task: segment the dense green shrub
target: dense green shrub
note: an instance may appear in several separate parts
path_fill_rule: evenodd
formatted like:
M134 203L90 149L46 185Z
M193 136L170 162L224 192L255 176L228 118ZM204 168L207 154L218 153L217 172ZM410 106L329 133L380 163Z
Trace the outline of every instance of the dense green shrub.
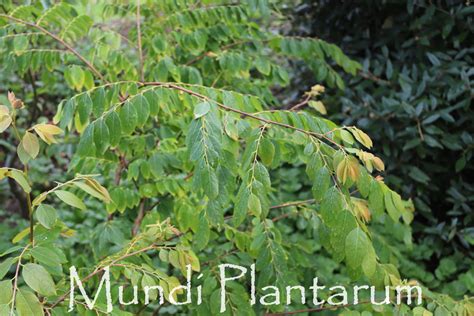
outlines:
M355 76L362 66L348 58L337 46L321 39L282 36L284 20L279 5L269 6L267 1L244 1L238 4L225 1L167 0L142 2L58 3L50 6L48 0L20 7L5 1L0 16L0 59L3 67L0 81L10 88L0 112L4 164L0 169L1 185L10 191L1 195L4 213L23 213L24 220L10 221L17 226L2 233L14 244L1 245L0 282L0 314L37 315L68 315L69 267L76 265L89 293L93 293L110 266L115 315L191 314L200 315L219 315L220 293L217 264L256 265L257 298L277 290L261 288L274 284L284 298L286 285L312 285L313 277L320 276L325 283L345 285L367 283L380 287L418 284L397 271L401 261L408 260L402 250L412 246L411 226L414 208L383 182L384 162L371 153L372 138L354 125L341 127L319 115L327 111L320 101L324 86L341 89L345 86L338 69ZM364 304L349 309L367 312L427 314L472 313L474 304L467 298L457 301L424 288L424 304L417 307L406 304L375 306ZM225 315L249 315L309 308L302 304L249 305L250 278L229 285ZM303 61L316 76L301 103L282 105L273 92L286 88L294 78L293 60ZM202 285L203 303L180 306L169 304L179 293L170 293L173 287L185 282L187 264L193 269L193 285ZM140 286L140 304L118 306L116 287L126 284ZM107 314L106 298L102 292L93 311L86 311L85 302L77 295L74 314ZM141 287L159 285L164 289L167 303L145 303ZM133 300L133 287L125 287L124 302ZM331 309L330 305L316 307L309 302L310 308Z
M306 1L297 12L295 19L302 26L294 31L307 35L315 35L327 40L339 43L346 53L363 64L363 70L355 78L349 78L346 90L327 102L335 120L351 125L355 124L369 131L374 140L375 150L387 164L386 182L402 192L404 197L413 199L416 210L413 228L417 246L411 255L424 269L414 269L412 265L407 265L403 271L449 294L459 296L474 290L472 262L472 253L474 241L474 228L473 205L474 197L472 156L474 146L473 75L474 50L472 46L474 26L472 14L474 7L463 1L362 1L356 3L327 1L312 2Z

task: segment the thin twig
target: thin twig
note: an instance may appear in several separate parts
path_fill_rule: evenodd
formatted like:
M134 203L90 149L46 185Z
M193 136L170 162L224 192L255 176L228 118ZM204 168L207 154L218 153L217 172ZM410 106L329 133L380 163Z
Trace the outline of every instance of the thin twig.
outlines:
M132 236L136 236L140 228L142 221L144 217L145 211L145 199L142 199L140 203L139 211L136 218L135 217L134 223L132 229Z
M312 204L317 200L313 199L309 199L309 200L300 201L284 203L284 204L273 206L269 208L271 209L275 209L293 206L298 206L308 204ZM287 212L289 213L284 213L280 215L273 218L272 221L275 222L279 221L292 215L294 213Z
M315 202L315 199L310 199L306 200L290 202L287 202L279 205L271 206L270 209L278 209L286 207L303 205L306 204L311 204Z
M417 123L417 127L421 142L422 141L424 141L424 134L423 134L421 126L420 121L417 117L416 119Z
M293 206L298 206L307 204L311 204L315 202L315 200L313 199L307 199L309 200L295 201L283 203L278 205L270 206L270 210L278 209ZM287 215L284 214L274 218L275 219L272 219L274 222L286 217L287 217L291 214L289 213L285 214ZM225 222L226 221L232 219L233 216L231 215L224 217Z
M243 44L249 43L252 41L245 40L241 40L243 41L239 41L228 44L221 47L220 48L219 50L223 51L238 45ZM191 65L207 56L214 52L210 51L208 51L204 53L187 62L185 65L187 66Z
M18 286L18 282L19 272L21 264L21 261L22 257L30 245L28 244L23 250L19 256L18 261L16 268L14 279L13 289L10 313L10 316L13 316L14 314L14 310L16 295L17 290Z
M369 71L366 72L360 71L358 73L362 78L370 80L382 85L391 85L393 84L389 81L379 78Z
M306 105L310 101L311 97L310 95L307 95L304 100L303 100L299 103L289 108L290 111L295 111Z
M252 113L245 112L238 109L233 108L194 91L183 87L177 84L160 82L143 82L142 85L145 86L159 86L167 88L181 91L199 98L203 100L210 101L216 104L221 108L227 111L237 113L244 117L248 117L265 123L282 127L294 130L319 139L323 139L339 148L344 151L345 150L343 146L332 139L323 134L318 133L310 131L287 124L260 117Z

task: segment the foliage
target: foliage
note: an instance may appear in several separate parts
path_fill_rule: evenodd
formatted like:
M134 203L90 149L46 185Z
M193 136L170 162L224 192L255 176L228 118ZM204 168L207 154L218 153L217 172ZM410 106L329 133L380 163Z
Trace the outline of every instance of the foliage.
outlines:
M431 287L458 297L473 291L472 249L474 234L472 204L474 193L472 185L473 115L472 107L473 89L473 50L471 46L473 30L472 15L474 7L461 1L399 1L378 2L366 1L341 5L324 0L313 6L310 1L302 3L308 16L298 13L297 18L307 29L302 33L318 35L325 39L340 43L349 56L363 63L363 71L357 76L349 79L348 88L338 96L326 101L330 105L334 119L363 127L374 138L375 150L387 164L386 182L413 200L417 212L413 226L417 247L410 257L420 264L421 268L413 269L413 264L407 264L402 270L405 274L422 280Z
M13 179L8 183L19 201L25 196L30 226L13 237L13 245L2 254L0 312L16 311L17 315L65 315L69 291L68 268L74 264L90 290L97 288L99 277L110 266L114 287L129 282L133 285L162 286L168 303L177 297L169 291L184 280L187 264L205 277L192 280L203 287L203 304L178 306L153 302L143 308L131 305L113 311L115 315L159 312L191 314L204 315L217 314L219 288L215 277L217 263L226 262L247 265L256 262L258 295L263 295L262 285L273 284L279 287L306 282L321 273L327 282L362 282L392 286L412 283L398 273L399 245L411 245L412 204L390 189L379 175L386 168L381 159L368 151L373 147L371 137L355 126L339 126L317 114L326 112L319 98L324 86L344 89L344 83L336 68L355 76L361 65L345 56L337 46L319 39L282 36L273 30L279 13L265 1L246 1L239 5L218 1L166 1L123 4L69 4L62 2L49 7L44 3L10 8L1 16L3 80L21 90L24 78L33 91L20 98L9 93L9 106L3 106L0 118L8 164L1 168L0 177ZM283 109L272 90L290 84L291 59L303 60L314 72L317 84L307 92L302 103ZM227 314L249 315L298 309L301 305L250 306L245 281L244 285L235 282L229 290ZM469 299L458 301L426 291L426 307L415 307L413 314L452 311L469 315L473 305ZM410 311L412 307L402 303L399 307L355 307L369 311ZM98 314L106 313L105 297L100 296L94 311ZM50 168L58 175L58 184L50 185ZM77 313L87 315L84 303L78 299ZM132 301L134 291L127 287L124 302ZM288 175L298 176L296 185ZM88 194L101 202L85 198ZM302 104L312 105L308 111Z

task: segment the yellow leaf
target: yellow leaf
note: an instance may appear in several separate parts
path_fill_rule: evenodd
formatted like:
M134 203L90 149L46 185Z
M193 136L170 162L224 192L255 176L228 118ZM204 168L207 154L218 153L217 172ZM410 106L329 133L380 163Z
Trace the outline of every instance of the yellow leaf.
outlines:
M358 150L356 153L359 158L364 164L369 172L372 172L374 167L379 171L383 171L385 168L383 161L378 157L370 153L366 152L362 150Z
M360 172L359 169L359 164L356 158L355 158L351 156L348 159L348 164L347 162L348 168L348 174L349 178L356 182L359 177Z
M365 146L365 147L370 149L373 145L372 141L368 135L364 132L355 127L351 127L350 130L355 138L356 138L358 142Z
M48 195L48 192L44 192L42 193L35 198L32 203L33 206L36 206L40 204L45 200L47 195Z
M12 243L17 243L27 236L28 234L29 236L29 227L21 231L16 235L14 237L12 240Z
M107 204L111 202L111 198L107 190L96 181L97 180L91 179L85 179L85 183L79 182L74 182L75 185L87 193L99 199L103 200Z
M12 123L12 119L10 115L9 114L5 112L0 110L0 133L1 133L7 129L10 125ZM0 107L4 107L2 106L0 106Z
M371 215L370 210L369 210L367 201L360 199L355 198L351 198L354 207L354 211L359 218L365 222L366 222L370 221L371 217Z
M327 111L324 105L321 101L314 101L312 100L308 102L308 105L316 110L322 114L325 115L327 114Z
M27 131L23 137L21 143L26 153L32 158L36 158L39 152L39 142L37 137L33 134Z
M318 96L325 91L325 87L321 85L317 84L313 86L309 92L306 92L306 94L312 97L314 97Z
M57 141L54 137L54 135L62 134L63 130L58 127L54 125L48 124L39 124L32 127L35 131L40 137L40 138L48 144L57 143Z
M76 231L68 228L66 226L62 232L61 230L61 235L66 237L70 237L74 236Z
M219 56L215 53L213 52L210 52L206 53L206 56L213 58L217 57Z
M94 179L87 179L86 181L88 184L92 186L101 193L106 203L110 203L112 200L109 193L107 189L100 184Z
M35 130L36 132L40 137L43 141L50 145L54 143L57 143L56 139L50 134L41 132L37 130Z
M200 270L200 263L198 258L195 253L191 250L187 250L187 257L188 264L191 264L191 267L193 271L199 272Z
M63 130L60 128L54 125L50 124L38 124L34 126L35 131L40 130L38 131L52 135L57 135L63 133Z
M380 171L384 171L385 169L384 162L378 157L374 156L374 159L373 157L372 162L376 169Z
M0 116L3 115L10 115L10 111L8 107L4 105L0 105Z
M343 159L339 164L337 167L336 172L337 177L343 184L346 182L347 178L347 164L346 159Z
M8 172L8 168L0 168L0 180L1 180L6 177Z
M366 152L362 150L358 150L357 153L357 155L359 158L364 164L369 172L371 173L373 170L372 160L375 156L373 154Z
M346 156L338 165L336 170L336 174L341 183L345 184L348 178L354 181L358 179L360 173L359 169L359 165L356 158L355 158L351 156Z
M77 112L76 115L74 117L74 125L76 129L79 134L82 134L86 128L89 124L89 118L85 123L81 123L80 117Z
M169 298L171 290L179 286L180 286L179 278L178 280L174 275L163 280L160 280L159 284L163 287L164 290L165 298ZM179 289L174 292L172 296L175 302L176 300L177 302L177 295L183 293L183 289ZM166 283L166 286L162 286L165 285Z

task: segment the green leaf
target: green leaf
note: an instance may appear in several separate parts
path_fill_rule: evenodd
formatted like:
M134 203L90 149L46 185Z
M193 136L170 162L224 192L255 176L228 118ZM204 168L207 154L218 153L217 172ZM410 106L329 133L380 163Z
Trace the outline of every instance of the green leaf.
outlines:
M199 251L205 248L209 241L210 235L210 230L209 223L205 215L205 212L201 212L199 215L199 222L197 231L195 233L194 239L197 251L198 250Z
M158 284L157 280L148 274L146 273L144 273L142 277L141 284L142 287L152 287L157 285ZM150 294L149 298L152 300L156 300L158 296L158 291L150 291L149 294Z
M272 163L274 158L275 152L275 147L272 141L266 138L263 138L258 149L258 154L260 157L262 161L266 166L270 166Z
M31 156L27 153L22 145L18 146L17 147L17 154L19 158L23 165L24 165L28 164L31 159Z
M370 242L365 232L361 228L357 227L350 232L347 236L345 240L345 247L346 261L349 267L354 268L359 267L362 263L365 257L368 253L370 246Z
M58 198L67 204L74 207L78 208L82 210L85 210L86 208L85 204L75 195L74 194L67 191L59 190L54 191L54 192Z
M209 103L207 102L202 102L198 104L197 104L194 109L194 118L197 119L207 114L211 108Z
M39 223L44 226L44 227L49 229L52 228L55 223L57 219L57 215L56 211L52 206L44 204L40 204L36 210L36 217Z
M250 194L248 201L248 208L250 213L258 217L259 216L261 215L262 209L260 199L254 194Z
M345 256L345 241L347 236L353 229L357 227L357 223L355 217L351 212L347 210L342 211L337 213L335 220L338 224L332 227L330 233L330 242L335 255L337 261L342 261Z
M200 178L202 181L202 186L204 189L205 193L208 197L212 199L217 197L219 193L219 186L218 179L217 175L215 171L211 169L204 169L203 167L202 172L196 173L196 177Z
M325 192L323 199L321 203L320 210L321 215L325 223L330 227L336 226L338 225L337 218L337 213L342 211L343 207L343 203L341 194L336 187L329 188L329 190Z
M330 185L331 181L330 173L326 167L323 167L319 168L315 175L315 176L312 189L313 196L316 200L320 201L326 193L327 192Z
M423 307L419 306L418 306L414 308L412 312L413 312L413 316L433 316L433 313ZM441 316L443 315L442 311L440 314L440 311L437 311L436 316ZM446 315L450 315L450 314L446 312Z
M236 198L236 203L235 201L233 216L232 220L234 226L239 226L245 219L247 215L248 207L248 202L250 194L249 190L245 184L242 184L241 188Z
M103 154L107 148L109 144L109 140L110 136L108 127L105 121L101 118L94 123L94 143L97 150L97 154Z
M462 155L461 158L458 159L455 164L455 171L458 172L462 171L466 166L466 156L464 155Z
M137 125L139 127L143 127L146 123L150 115L150 106L147 99L141 94L140 94L133 98L133 106L135 107L137 114L137 120L138 118Z
M372 210L374 214L379 216L383 214L385 206L384 205L384 196L381 185L380 185L378 181L374 180L373 180L370 185L370 189L368 207Z
M70 124L71 125L75 110L77 105L74 99L70 99L65 103L64 108L62 114L60 125L60 127L64 129L67 127L71 128Z
M340 130L341 139L348 144L351 145L354 143L354 139L352 135L348 131L344 130Z
M119 112L120 122L122 130L124 134L130 134L134 131L137 126L138 122L138 115L135 108L131 102L127 101L122 107Z
M87 93L82 93L77 99L77 105L76 103L77 111L77 115L79 116L79 120L82 125L84 125L89 121L93 106L93 102L89 94Z
M31 192L31 188L26 177L25 176L23 172L15 169L11 169L8 174L9 177L15 180L26 193L30 193Z
M259 72L266 76L270 75L271 69L271 65L268 59L264 57L263 58L259 58L255 61L255 65L256 67Z
M30 291L23 288L19 288L16 297L16 308L19 316L44 316L44 312L42 306L39 301L35 294Z
M92 124L87 126L87 127L81 136L77 149L77 154L82 157L91 156L95 155L95 145L93 140L94 134L94 124Z
M78 65L74 65L72 66L66 70L67 76L66 74L66 78L69 78L69 82L71 86L77 90L81 90L84 84L85 76L84 72L81 67L77 66Z
M4 304L0 304L0 315L9 315L10 311L10 305Z
M15 261L14 258L7 258L1 263L0 264L0 279L1 279L7 274L11 267L14 261Z
M40 263L49 266L55 266L60 264L61 260L53 250L48 248L44 246L37 246L30 250L31 255Z
M92 101L92 112L94 116L98 117L103 113L105 108L106 108L106 95L104 89L102 87L95 90L91 97Z
M356 182L357 188L362 196L365 198L369 196L371 184L372 184L372 179L370 175L368 173L365 168L360 168L360 173L359 177Z
M13 292L12 285L12 281L10 280L0 281L0 305L2 304L6 304L10 303L12 296Z
M363 269L365 275L370 278L371 277L375 274L377 266L377 262L375 252L371 251L368 251L362 262L362 271Z
M112 112L108 114L105 118L105 122L108 128L109 132L109 138L110 144L113 148L114 147L118 145L121 138L121 132L122 134L120 118L116 112L112 111Z
M56 287L52 278L48 271L42 266L38 264L32 263L28 263L23 267L22 274L23 278L26 284L35 291L42 295L48 296L56 294Z
M391 190L387 190L384 195L384 200L387 211L387 212L391 218L394 222L398 222L401 215L400 211L397 208L394 203L393 195L394 195L392 191Z
M69 21L69 23L65 26L60 35L62 39L65 39L71 42L77 42L77 40L84 36L88 33L90 28L93 24L93 20L87 15L80 15Z

